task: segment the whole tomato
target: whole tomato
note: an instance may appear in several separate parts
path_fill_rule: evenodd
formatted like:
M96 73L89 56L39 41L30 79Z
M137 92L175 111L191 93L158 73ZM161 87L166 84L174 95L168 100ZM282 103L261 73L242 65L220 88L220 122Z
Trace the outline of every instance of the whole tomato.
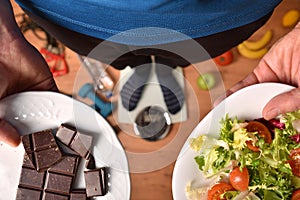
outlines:
M216 64L220 66L224 66L228 65L233 62L233 54L231 50L228 51L214 58L213 59L213 60Z

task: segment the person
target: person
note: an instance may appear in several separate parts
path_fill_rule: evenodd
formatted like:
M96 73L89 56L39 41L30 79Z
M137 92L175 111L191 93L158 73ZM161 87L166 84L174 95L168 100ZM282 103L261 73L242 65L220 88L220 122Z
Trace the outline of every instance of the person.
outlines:
M36 90L47 90L58 91L54 80L47 64L41 55L32 45L27 42L17 26L11 7L10 2L6 0L0 2L0 22L1 26L0 37L0 85L1 85L0 92L0 98L23 91ZM2 119L0 119L0 140L3 141L12 146L17 146L20 142L20 137L16 129Z
M276 96L269 101L265 106L262 112L263 117L268 120L272 119L280 114L297 110L300 108L300 62L300 21L294 28L294 29L282 38L275 43L264 57L260 61L253 71L249 75L239 82L226 92L225 96L228 96L241 89L247 86L259 83L268 82L276 82L288 84L297 87L290 91ZM222 97L214 103L215 105L219 103L224 97Z
M103 40L110 39L116 32L103 27L86 26L87 24L77 23L56 13L52 12L55 7L59 12L78 19L88 19L90 9L98 8L100 14L102 10L110 20L103 19L105 25L114 27L118 24L120 33L138 25L142 26L150 22L149 26L155 26L157 21L153 17L157 17L160 26L178 30L183 24L181 31L201 44L211 57L217 56L246 39L267 21L280 1L257 2L249 1L229 1L224 5L220 5L215 1L202 1L198 2L192 1L192 5L187 5L186 2L168 1L155 1L141 4L148 9L144 10L140 6L120 1L111 1L110 6L119 3L118 15L106 11L112 7L97 7L94 0L90 5L80 5L62 6L66 2L54 1L18 1L28 14L48 31L72 49L83 55L85 55ZM40 54L26 41L17 27L9 0L1 0L0 9L0 22L1 26L0 37L0 82L1 86L0 93L0 98L23 91L32 90L47 90L58 91L47 65ZM299 24L275 45L250 75L231 89L228 94L248 85L261 82L274 81L299 86L297 70L299 66L299 43ZM298 88L290 92L283 94L271 100L265 108L263 114L265 118L271 118L279 114L299 108L300 104L297 100L300 96ZM125 65L137 66L148 62L149 56L155 53L150 47L150 52L144 51L139 52L134 51L122 56L113 62L112 66L122 69ZM4 120L0 120L0 140L5 142L12 146L16 146L21 142L17 130ZM143 40L148 45L161 45L177 43L185 44L180 39L176 41L170 37L162 37L160 41L156 41L157 36L155 32L148 35L142 32L142 36L150 36ZM183 66L189 64L183 59L167 52L160 52L156 54L163 64L170 65L179 64ZM107 54L103 58L110 57L111 49L128 48L137 45L126 39L125 44L120 44L125 41L112 41ZM202 6L206 7L202 14L197 10ZM89 20L89 23L98 23L98 18ZM74 12L73 8L81 8L82 13ZM134 17L126 16L128 9ZM160 2L161 9L154 4ZM165 11L171 12L163 18ZM173 19L172 23L163 20ZM187 6L191 11L186 10L183 6ZM142 15L145 11L150 15ZM97 11L91 14L98 15ZM223 40L226 35L228 40ZM140 18L147 19L145 22ZM130 24L136 25L131 28ZM137 4L138 1L131 1ZM196 28L192 29L194 24ZM218 42L218 48L215 47Z

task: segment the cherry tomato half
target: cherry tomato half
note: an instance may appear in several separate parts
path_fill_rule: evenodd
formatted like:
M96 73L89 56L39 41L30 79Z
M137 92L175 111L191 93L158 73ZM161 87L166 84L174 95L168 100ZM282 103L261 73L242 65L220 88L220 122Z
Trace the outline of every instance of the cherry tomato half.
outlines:
M293 150L292 150L290 154L290 158L289 163L292 169L292 171L295 176L299 176L300 178L300 148L298 148Z
M257 132L259 136L264 138L266 143L270 144L272 141L272 136L270 132L266 126L262 123L257 121L250 121L246 127L247 131L250 132ZM252 150L257 152L259 151L259 147L255 146L252 141L247 141L246 143L248 148Z
M224 198L221 199L221 195L225 193L227 191L235 191L235 190L230 184L222 182L215 184L208 192L208 200L227 200Z
M300 189L298 189L294 191L292 195L291 200L299 200L300 198Z
M233 62L233 54L231 50L228 51L214 58L213 59L213 60L216 64L220 66L224 66L229 64Z
M248 189L249 181L250 178L249 177L248 169L245 167L244 167L241 172L240 167L235 167L230 174L229 179L230 179L230 183L234 189L241 191L244 191Z

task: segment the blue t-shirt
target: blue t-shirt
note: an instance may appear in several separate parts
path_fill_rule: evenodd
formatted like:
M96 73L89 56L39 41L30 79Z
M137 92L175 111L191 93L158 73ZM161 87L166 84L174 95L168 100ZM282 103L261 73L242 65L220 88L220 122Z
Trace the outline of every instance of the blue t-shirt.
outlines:
M45 0L15 0L21 7L54 23L74 31L94 37L120 43L134 45L150 45L161 44L179 41L191 38L196 38L206 36L239 27L255 21L271 12L280 2L280 0L270 0L266 1L256 0Z

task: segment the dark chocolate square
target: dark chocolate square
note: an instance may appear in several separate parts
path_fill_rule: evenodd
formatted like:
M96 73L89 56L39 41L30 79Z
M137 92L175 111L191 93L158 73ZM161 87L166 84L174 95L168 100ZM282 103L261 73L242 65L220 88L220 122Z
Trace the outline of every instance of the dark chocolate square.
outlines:
M56 164L48 169L49 172L53 172L75 176L76 174L77 169L79 164L80 158L80 157L76 155L67 154L63 156L61 161Z
M72 149L80 155L81 157L86 158L88 157L89 152L92 142L92 137L88 135L82 134L78 132L77 133L70 145L71 150Z
M65 175L61 174L57 174L50 172L48 172L47 175L47 181L45 184L45 191L54 193L68 195L70 192L72 184L73 178L72 176Z
M47 192L44 192L42 200L69 200L69 197L64 195Z
M22 169L20 178L19 183L20 186L34 189L41 190L43 189L43 185L45 176L45 173L43 172L37 172L35 169L31 168L27 168L23 167Z
M103 196L104 195L107 193L107 188L106 171L104 167L102 168L86 171L84 171L84 176L85 180L87 197Z
M43 169L47 169L55 164L59 161L61 160L62 154L59 148L58 147L55 147L51 148L38 151L34 153L36 165L36 169L39 171L42 171Z
M47 130L46 130L34 133L33 135L32 133L33 150L36 151L42 150L44 149L48 149L50 147L56 146L56 142L51 130L49 129Z
M72 143L71 142L76 134L77 131L76 128L70 125L65 124L61 124L61 125L58 129L56 135L56 137L60 139L61 142L68 146Z
M19 187L17 191L17 193L16 200L40 200L42 195L42 191L26 188Z
M75 189L77 190L73 190L70 194L70 200L87 200L87 198L86 189Z

